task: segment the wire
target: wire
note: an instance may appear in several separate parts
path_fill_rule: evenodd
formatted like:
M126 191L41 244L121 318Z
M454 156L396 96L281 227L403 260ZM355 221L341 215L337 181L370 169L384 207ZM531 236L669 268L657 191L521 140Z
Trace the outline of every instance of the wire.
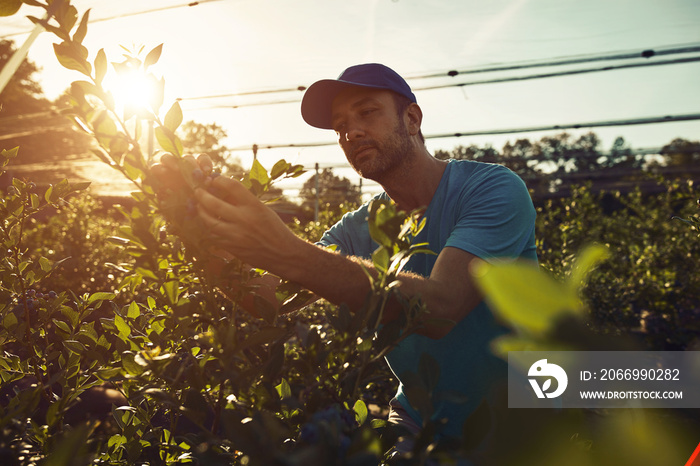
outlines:
M174 5L135 12L128 13L102 18L90 19L87 23L94 23L134 16L179 8L196 6L202 4L219 1L224 1L222 0L201 0L199 1L195 1L183 4ZM18 32L0 35L0 39L8 37L26 34L32 31L21 31L23 32Z
M469 132L447 133L431 135L426 135L424 139L435 139L459 137L506 134L557 130L620 126L640 125L662 123L686 121L700 120L700 113L686 114L673 116L669 115L660 117L650 117L634 119L603 121L570 124L517 128L474 131ZM335 142L318 142L302 143L280 144L256 144L259 149L302 148L329 146L338 144ZM240 146L235 148L229 149L233 152L238 151L250 151L252 146Z
M700 56L698 56L646 63L627 64L599 67L529 75L498 78L457 83L442 84L438 85L419 87L414 87L413 91L422 91L456 87L463 87L473 85L491 84L547 78L566 76L606 71L678 64L686 64L700 61ZM292 103L299 103L299 99L292 100L283 100L245 103L229 106L223 105L204 107L199 107L191 110L203 110L219 108L229 108L233 109L250 106L273 105ZM206 96L196 97L199 99L229 97L233 97L245 95L255 95L257 91L250 91L245 93L231 94L223 94L216 96ZM179 98L176 100L188 100L183 98ZM265 92L272 93L277 91L266 91ZM287 92L280 89L278 92Z
M472 85L491 84L564 76L604 71L663 65L692 63L700 61L700 57L691 57L650 63L631 64L578 70L523 76L510 77L476 81L413 88L414 91L421 91L455 87L463 87ZM197 111L217 109L236 109L244 107L260 106L299 103L299 99L268 101L245 103L234 105L219 105L185 108L186 111ZM298 88L284 90L250 91L233 94L225 94L187 98L178 98L177 101L250 95L269 93L286 92L296 90L303 90L303 85ZM57 110L37 113L11 116L0 118L0 122L4 122L51 114L56 114Z
M696 62L700 61L700 56L698 57L693 57L676 59L650 63L642 63L590 68L549 73L543 73L534 75L510 77L450 84L430 86L414 88L413 91L430 90L453 87L462 87L472 85L488 84L517 81L555 77L581 74L614 70L627 69L654 66L659 66L675 64L682 64Z
M588 62L648 58L658 55L684 54L700 52L700 45L693 44L663 50L648 49L640 52L629 52L625 53L617 52L610 54L594 56L588 56L584 58L561 57L549 59L544 61L523 62L458 71L451 71L407 77L406 81L430 78L444 77L448 76L453 77L458 75L484 73L500 71L508 71L533 68L579 64ZM253 91L245 91L234 93L220 94L178 98L177 100L188 100L246 96L261 94L285 93L306 90L308 86L301 86Z
M560 66L600 61L607 61L646 58L648 59L657 56L676 54L683 54L700 52L700 45L694 44L688 44L681 46L668 49L647 49L642 51L624 52L613 52L609 54L596 56L592 55L576 57L565 57L553 58L548 61L534 61L500 65L494 65L489 67L470 69L460 71L450 70L452 71L406 77L407 80L412 80L445 77L454 77L458 75L506 71L554 66Z

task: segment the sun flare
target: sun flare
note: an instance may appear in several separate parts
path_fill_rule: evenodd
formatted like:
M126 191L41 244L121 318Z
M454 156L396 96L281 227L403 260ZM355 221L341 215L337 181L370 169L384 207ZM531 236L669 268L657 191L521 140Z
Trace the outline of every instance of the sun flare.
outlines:
M116 74L113 81L110 86L116 102L118 106L126 110L138 111L152 108L154 100L158 93L158 84L156 78L152 75L147 75L140 69L133 68Z

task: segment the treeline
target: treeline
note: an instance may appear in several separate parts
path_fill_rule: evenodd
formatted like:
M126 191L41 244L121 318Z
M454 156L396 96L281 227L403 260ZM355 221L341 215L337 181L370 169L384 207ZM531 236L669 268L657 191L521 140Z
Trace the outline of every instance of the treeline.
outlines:
M440 159L465 159L505 165L524 179L531 191L535 200L570 196L572 186L590 184L593 192L608 191L630 192L638 188L647 193L659 192L662 188L655 180L659 174L669 178L678 178L700 180L700 142L677 138L657 150L633 150L621 136L617 138L609 151L602 150L600 140L595 133L590 132L575 138L564 132L551 136L546 136L534 142L524 138L506 143L500 151L490 146L479 147L475 145L459 146L451 151L436 151L435 156Z

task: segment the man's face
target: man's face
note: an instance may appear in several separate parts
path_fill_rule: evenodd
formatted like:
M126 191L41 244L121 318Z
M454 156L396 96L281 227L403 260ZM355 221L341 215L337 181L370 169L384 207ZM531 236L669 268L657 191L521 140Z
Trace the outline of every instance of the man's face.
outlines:
M362 176L381 183L385 176L397 170L410 155L411 147L410 137L404 121L397 113L392 93L389 91L359 88L348 88L335 98L332 105L332 125L339 139L339 143L352 167Z

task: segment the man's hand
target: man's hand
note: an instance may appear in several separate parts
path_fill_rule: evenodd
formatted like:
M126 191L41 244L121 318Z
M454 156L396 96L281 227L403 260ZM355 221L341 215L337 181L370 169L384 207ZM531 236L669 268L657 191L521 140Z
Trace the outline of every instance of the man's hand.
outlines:
M192 155L186 155L180 158L168 153L161 155L160 161L152 166L150 171L153 178L156 190L160 194L166 194L167 190L176 191L182 189L189 184L193 184L197 185L206 182L206 180L214 175L213 168L213 164L209 156L205 154L198 154L196 158Z
M238 181L222 176L214 179L194 191L198 206L198 215L213 237L213 244L237 257L241 260L256 267L277 273L278 265L285 261L285 256L290 254L304 242L293 233L273 210L266 206Z

